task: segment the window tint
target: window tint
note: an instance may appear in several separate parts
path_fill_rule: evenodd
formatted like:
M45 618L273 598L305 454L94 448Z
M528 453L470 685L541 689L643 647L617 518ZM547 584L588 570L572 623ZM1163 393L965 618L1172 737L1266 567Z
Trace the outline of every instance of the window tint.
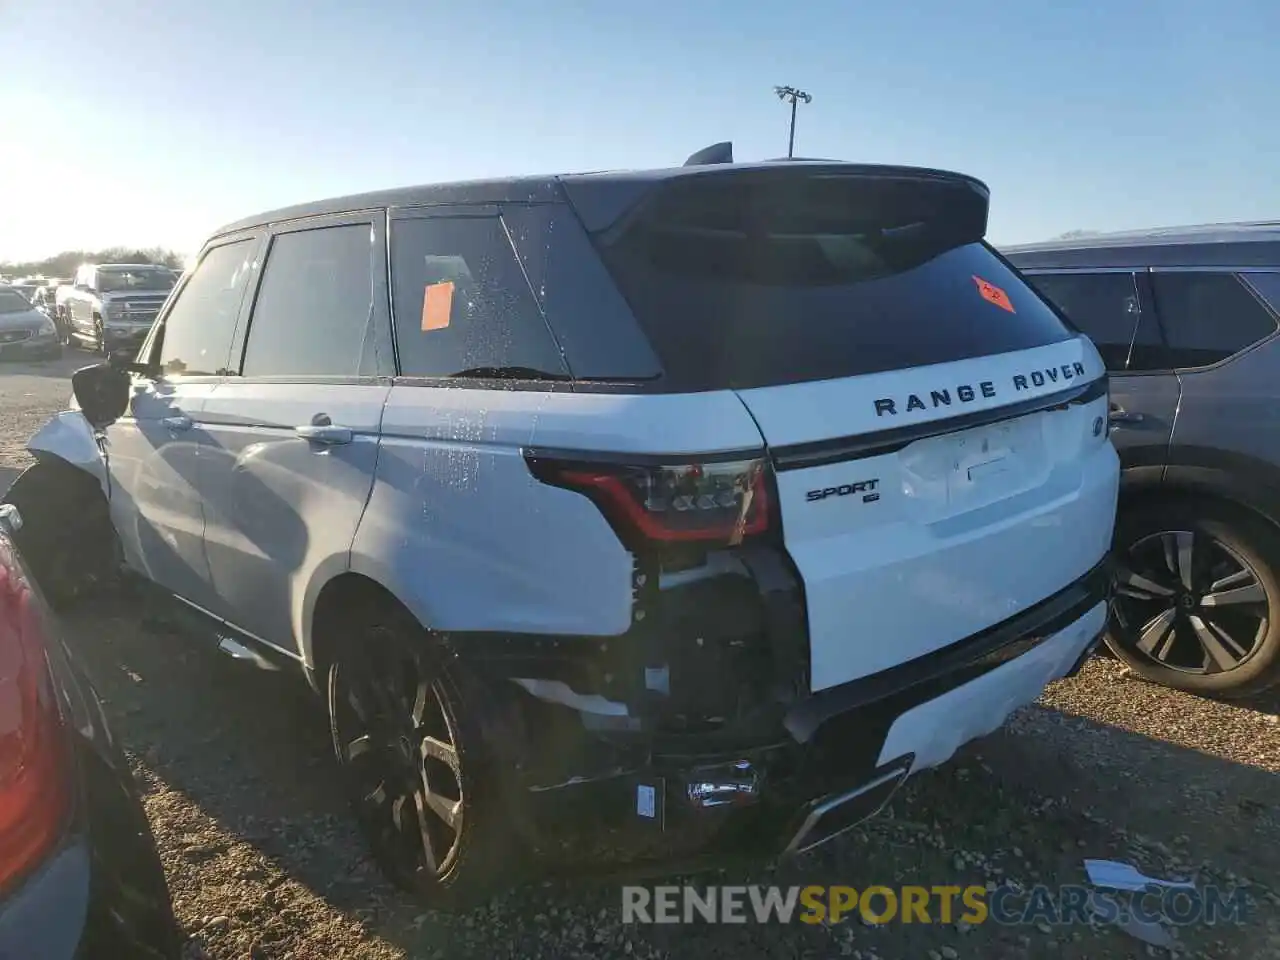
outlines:
M560 353L536 304L500 220L496 217L402 219L392 223L391 240L392 282L401 373L407 376L451 377L458 376L533 379L563 379L568 376Z
M1137 328L1129 355L1128 370L1132 372L1170 370L1167 344L1158 320L1149 285L1140 284L1142 289L1140 300L1142 304Z
M1273 311L1280 312L1280 273L1271 272L1267 273L1256 272L1244 274L1244 278L1257 294L1261 296L1270 306Z
M1249 289L1234 274L1198 272L1156 273L1152 275L1156 304L1169 346L1165 367L1192 367L1212 364L1240 351L1276 330L1276 322Z
M1112 370L1125 370L1131 343L1139 317L1139 302L1133 276L1129 273L1072 274L1042 274L1027 277L1034 286L1064 314L1073 325L1093 341L1108 368Z
M648 195L636 210L595 238L603 259L659 357L669 389L696 390L758 387L845 377L1003 353L1058 342L1072 336L1059 319L981 240L986 220L986 198L963 183L930 179L819 175L789 170L775 173L679 177Z
M226 374L227 360L242 297L250 270L255 241L245 240L209 249L187 282L165 319L158 366L166 376Z
M354 224L279 234L272 240L249 326L242 371L243 376L343 376L377 374L376 337L371 334L374 320L371 225Z
M7 313L23 313L29 311L32 305L23 295L16 290L2 289L0 293L0 314Z

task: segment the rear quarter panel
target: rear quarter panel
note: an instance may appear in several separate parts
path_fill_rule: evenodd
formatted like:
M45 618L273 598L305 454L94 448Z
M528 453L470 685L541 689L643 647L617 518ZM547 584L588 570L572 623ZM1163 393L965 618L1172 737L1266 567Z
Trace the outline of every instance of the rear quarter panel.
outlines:
M761 447L760 435L738 399L731 393L641 396L396 385L387 400L375 487L353 544L351 569L375 579L396 594L425 626L435 630L618 635L630 626L632 558L594 504L579 494L542 484L532 476L521 454L525 447L628 453L696 454Z

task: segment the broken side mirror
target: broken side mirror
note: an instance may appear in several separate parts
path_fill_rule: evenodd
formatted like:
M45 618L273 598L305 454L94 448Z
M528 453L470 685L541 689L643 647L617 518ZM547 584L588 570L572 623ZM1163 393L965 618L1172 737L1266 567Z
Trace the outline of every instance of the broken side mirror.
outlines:
M100 430L114 422L127 411L129 400L130 377L127 371L111 363L101 363L79 369L72 376L73 392L82 414L95 430Z

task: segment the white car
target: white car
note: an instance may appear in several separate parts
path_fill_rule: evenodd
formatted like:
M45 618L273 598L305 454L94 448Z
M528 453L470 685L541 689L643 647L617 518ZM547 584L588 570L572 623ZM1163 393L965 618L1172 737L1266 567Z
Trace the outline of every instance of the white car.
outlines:
M128 571L190 615L226 653L301 671L328 700L335 751L368 839L391 878L446 907L510 881L518 850L555 861L661 860L753 847L768 855L810 848L877 811L908 774L939 764L1080 664L1104 630L1119 462L1107 435L1108 382L1100 359L984 241L989 191L969 176L911 168L792 161L534 178L412 188L307 204L242 220L214 234L163 309L134 363L108 362L76 374L77 404L31 442L41 462L14 484L29 555L49 595L64 600L117 556Z

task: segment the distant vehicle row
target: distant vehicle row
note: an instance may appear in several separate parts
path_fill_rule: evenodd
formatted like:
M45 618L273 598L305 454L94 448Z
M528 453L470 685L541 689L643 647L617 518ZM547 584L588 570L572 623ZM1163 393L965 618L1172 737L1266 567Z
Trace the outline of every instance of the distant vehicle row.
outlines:
M26 299L29 304L49 318L55 326L57 343L79 346L104 354L119 350L136 350L178 278L177 272L161 265L142 263L138 264L88 264L80 267L73 280L33 277L15 280L6 287ZM26 352L30 347L14 347L11 352ZM9 301L16 312L16 301ZM12 344L20 340L15 333Z
M21 288L9 285L0 285L0 359L52 359L61 354L62 346L55 323L47 314L39 309L21 292Z

